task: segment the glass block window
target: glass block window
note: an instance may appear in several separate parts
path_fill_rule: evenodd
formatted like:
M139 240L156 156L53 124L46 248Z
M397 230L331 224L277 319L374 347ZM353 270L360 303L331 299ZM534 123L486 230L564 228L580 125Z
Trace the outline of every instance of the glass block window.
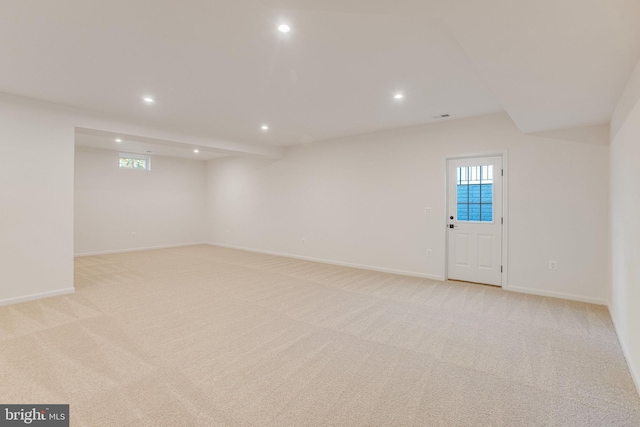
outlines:
M131 154L119 154L119 167L125 169L145 170L150 171L150 157L141 155Z
M464 221L493 222L493 165L485 165L481 166L457 167L457 221Z

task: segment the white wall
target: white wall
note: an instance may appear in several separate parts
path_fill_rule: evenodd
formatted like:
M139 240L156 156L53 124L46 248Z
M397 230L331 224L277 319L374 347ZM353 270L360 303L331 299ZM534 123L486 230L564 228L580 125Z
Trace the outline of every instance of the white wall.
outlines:
M445 157L508 150L509 168L509 262L508 278L510 289L604 303L608 295L608 212L609 148L607 144L579 143L522 134L505 113L335 140L290 148L283 159L272 161L231 158L213 160L207 163L209 239L214 243L403 272L437 278L443 277L445 258ZM548 271L548 260L558 261L558 271ZM432 216L425 216L424 207L432 207ZM427 249L432 249L434 255L426 257Z
M75 254L86 254L197 243L204 242L205 225L205 161L156 156L151 157L151 171L125 170L118 167L118 152L84 147L76 147L75 160Z
M640 225L638 221L640 216L640 119L640 61L614 115L615 122L620 125L612 129L611 160L611 239L612 275L611 314L637 386L640 392Z
M41 108L26 100L0 97L0 304L73 291L73 127L63 115Z
M626 122L630 114L637 104L637 103L640 98L640 61L638 61L634 70L621 96L611 120L611 136L614 137Z

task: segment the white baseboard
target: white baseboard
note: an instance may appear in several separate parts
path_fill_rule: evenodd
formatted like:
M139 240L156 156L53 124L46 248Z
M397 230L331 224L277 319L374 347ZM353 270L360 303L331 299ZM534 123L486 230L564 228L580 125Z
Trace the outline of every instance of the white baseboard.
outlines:
M635 385L639 395L640 395L640 375L638 371L633 363L628 350L628 347L625 340L623 340L616 322L615 317L612 312L611 308L609 306L609 313L619 342L621 347L630 372Z
M15 297L8 298L0 300L0 306L12 304L40 299L45 298L67 294L74 293L76 289L72 287L58 290L39 293Z
M163 249L192 246L199 245L207 245L207 242L191 242L193 243L188 243L165 245L156 246L148 247L143 247L126 249L122 249L102 251L81 253L76 253L73 257L78 257L93 256L102 255L123 253L132 252L154 250Z
M605 299L599 298L586 297L578 295L559 292L547 291L528 288L519 287L515 286L510 286L505 290L541 296L551 297L556 298L576 301L594 304L599 305L603 305L607 306L609 302Z
M297 255L256 249L213 242L207 243L212 246L217 246L253 252L284 257L316 262L326 264L343 266L361 269L381 272L400 275L424 278L443 281L443 277L439 275L434 275L417 272L408 271L384 268L367 265L351 263Z

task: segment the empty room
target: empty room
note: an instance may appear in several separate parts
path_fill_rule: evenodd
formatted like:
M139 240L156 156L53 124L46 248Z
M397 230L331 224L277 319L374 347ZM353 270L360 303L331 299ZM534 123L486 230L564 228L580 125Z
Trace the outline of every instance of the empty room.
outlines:
M640 0L494 0L220 0L152 1L2 0L0 10L0 425L163 426L640 426L640 184Z

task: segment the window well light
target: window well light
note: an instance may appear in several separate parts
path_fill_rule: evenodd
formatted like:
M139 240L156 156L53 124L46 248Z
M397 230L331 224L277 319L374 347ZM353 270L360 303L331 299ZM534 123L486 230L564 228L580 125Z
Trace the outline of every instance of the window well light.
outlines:
M116 138L115 141L117 143L121 143L122 141L122 139L118 138Z
M290 32L291 29L289 25L285 24L281 24L277 27L278 31L279 31L283 33L287 33Z
M142 99L147 103L153 103L156 101L151 97L147 96Z
M269 130L269 126L267 125L262 125L261 128L261 130L265 131Z
M393 99L399 100L404 98L404 95L401 93L396 93L393 97L395 98Z
M197 154L198 152L199 154L199 150L198 149L194 149L193 152Z

